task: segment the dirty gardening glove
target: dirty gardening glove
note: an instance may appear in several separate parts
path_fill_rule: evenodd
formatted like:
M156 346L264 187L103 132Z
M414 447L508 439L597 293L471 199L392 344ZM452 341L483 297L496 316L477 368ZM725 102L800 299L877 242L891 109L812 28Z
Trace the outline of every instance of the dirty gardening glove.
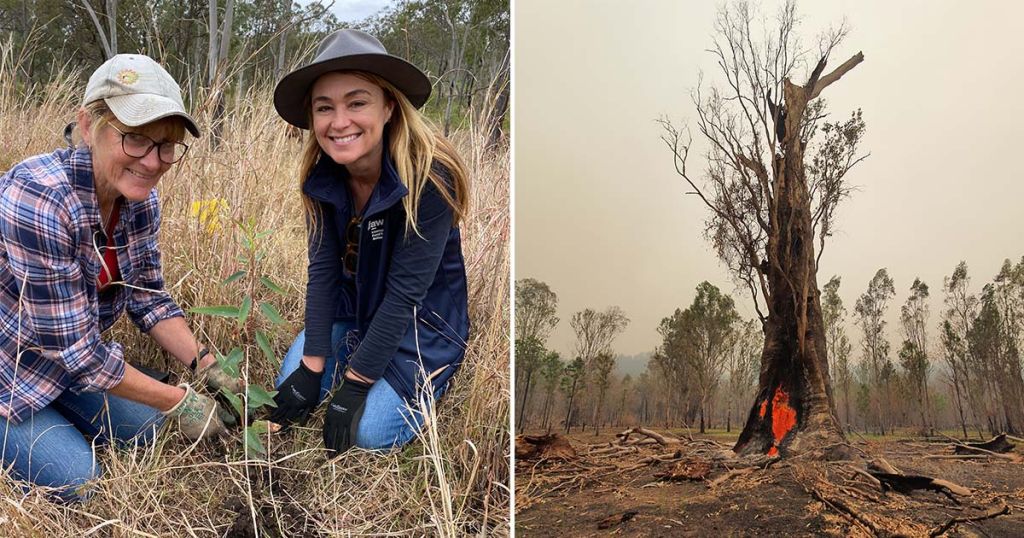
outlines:
M235 394L243 392L241 379L238 377L233 377L224 371L216 361L210 365L199 369L197 373L198 379L204 380L206 387L213 393L217 393L219 389L224 388Z
M335 394L331 401L327 411L323 431L324 443L329 452L329 458L347 450L355 444L355 434L365 401L372 385L351 379L345 378L341 387Z
M216 394L222 387L235 394L243 393L242 379L237 376L232 376L225 372L216 359L209 366L197 368L199 360L210 353L205 347L196 358L192 362L191 368L195 374L197 380L202 380L211 393Z
M318 405L319 401L322 373L313 372L300 360L299 367L288 376L278 388L278 392L274 399L277 406L270 414L269 420L282 426L288 426L294 423L305 424L311 411Z
M182 384L178 387L185 389L186 394L174 407L163 413L166 417L178 419L179 428L186 437L193 440L204 438L216 437L226 433L226 428L220 416L221 412L216 402L210 398L198 393L188 384Z

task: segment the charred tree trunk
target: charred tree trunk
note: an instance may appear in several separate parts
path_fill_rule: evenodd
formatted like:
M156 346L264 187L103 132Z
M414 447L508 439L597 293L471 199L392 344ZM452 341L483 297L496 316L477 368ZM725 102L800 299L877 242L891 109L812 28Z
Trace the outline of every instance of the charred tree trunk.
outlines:
M795 85L787 79L783 81L785 110L773 114L780 140L781 153L773 159L773 180L774 203L769 212L769 234L762 272L768 284L768 314L764 325L765 337L757 394L745 425L734 448L740 454L788 455L845 443L845 439L836 416L827 362L825 330L816 275L817 271L810 197L804 165L804 142L801 138L801 125L806 107L822 90L862 61L864 56L859 53L831 73L819 79L826 60L821 59L804 86Z

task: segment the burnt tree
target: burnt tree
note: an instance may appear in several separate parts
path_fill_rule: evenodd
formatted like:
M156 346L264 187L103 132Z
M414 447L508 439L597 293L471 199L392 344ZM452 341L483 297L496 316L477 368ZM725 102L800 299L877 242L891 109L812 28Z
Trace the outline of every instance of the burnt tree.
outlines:
M820 94L864 60L859 52L826 74L829 57L847 34L844 27L823 36L817 51L801 50L793 30L798 17L791 2L780 10L776 28L766 29L767 42L758 42L753 26L760 17L744 2L720 9L715 25L715 42L711 50L725 80L725 87L694 90L698 129L708 147L705 177L698 181L686 167L693 138L663 118L664 140L673 152L676 171L711 211L704 232L741 287L750 292L765 335L757 393L734 451L741 453L787 454L842 445L845 440L837 418L829 379L825 333L817 276L820 255L833 229L837 204L851 192L843 178L863 157L856 151L865 127L859 109L847 121L823 122L827 115ZM804 78L796 76L806 57L817 60Z

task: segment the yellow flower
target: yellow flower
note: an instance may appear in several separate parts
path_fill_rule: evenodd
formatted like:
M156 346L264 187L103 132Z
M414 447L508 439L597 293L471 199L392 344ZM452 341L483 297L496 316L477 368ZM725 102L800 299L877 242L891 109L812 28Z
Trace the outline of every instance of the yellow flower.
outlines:
M130 69L124 69L118 73L117 77L120 82L127 85L133 85L138 81L139 77L138 73L134 70Z
M226 200L222 199L210 199L206 200L192 201L190 209L190 217L198 219L199 225L205 227L206 231L211 234L220 229L220 218L228 213L229 207Z

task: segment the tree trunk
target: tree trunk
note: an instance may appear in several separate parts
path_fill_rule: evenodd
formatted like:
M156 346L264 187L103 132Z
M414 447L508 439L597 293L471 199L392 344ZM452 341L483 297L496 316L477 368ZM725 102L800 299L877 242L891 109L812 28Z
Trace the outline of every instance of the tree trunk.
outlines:
M571 418L572 412L573 400L576 390L576 381L574 380L569 396L568 401L566 418L565 422L566 432L568 434L570 430Z
M523 423L526 412L527 402L530 386L532 379L533 372L527 372L520 408L519 406L518 429L521 433L523 430Z
M118 54L117 31L117 0L107 0L107 15L109 27L109 41L111 53L115 55Z
M782 141L782 153L773 159L775 206L769 213L771 232L768 236L766 277L769 291L765 336L757 396L733 451L742 454L786 455L846 443L835 414L835 407L829 379L824 322L820 302L810 202L804 167L803 145L799 135L807 102L820 92L817 77L813 75L805 88L784 80L786 113L784 122L786 134Z
M499 92L490 112L489 117L488 134L486 148L492 150L497 147L501 139L502 127L508 111L510 98L509 69L509 54L506 54L502 61L496 86ZM487 106L491 107L491 103L487 103Z

